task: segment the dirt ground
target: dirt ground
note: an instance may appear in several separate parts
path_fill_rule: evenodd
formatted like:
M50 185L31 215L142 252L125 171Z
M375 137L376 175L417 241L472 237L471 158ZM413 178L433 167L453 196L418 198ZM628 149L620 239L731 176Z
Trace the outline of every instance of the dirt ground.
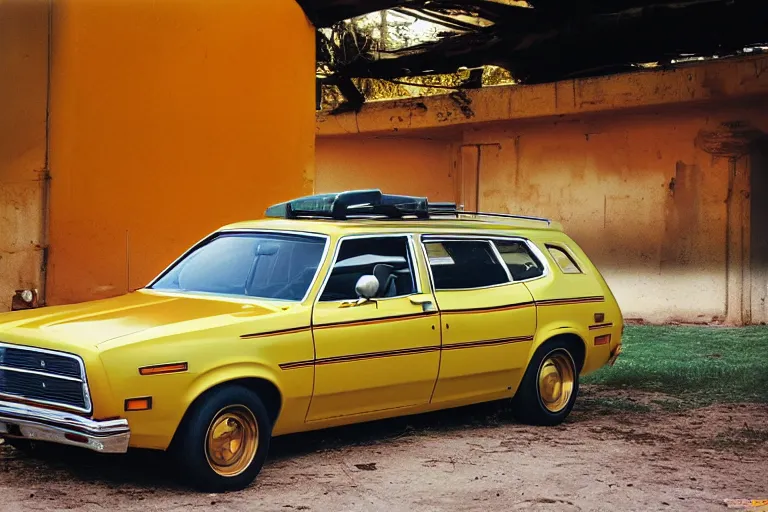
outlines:
M47 450L32 458L0 445L0 510L172 510L197 508L207 510L326 510L405 511L458 510L617 511L727 510L726 500L768 498L768 405L734 404L684 410L671 398L632 391L588 389L584 390L568 422L557 428L533 428L514 423L501 405L492 404L275 439L267 464L254 486L242 492L217 495L192 492L175 481L173 468L164 455L140 451L123 456L101 456L70 450Z

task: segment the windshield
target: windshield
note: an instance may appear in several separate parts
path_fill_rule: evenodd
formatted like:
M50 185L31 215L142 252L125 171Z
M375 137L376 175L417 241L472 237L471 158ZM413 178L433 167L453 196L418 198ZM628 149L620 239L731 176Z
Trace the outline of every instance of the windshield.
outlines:
M222 294L292 301L301 301L307 294L321 261L326 242L325 238L301 235L256 233L223 233L191 252L159 278L150 288L156 290Z

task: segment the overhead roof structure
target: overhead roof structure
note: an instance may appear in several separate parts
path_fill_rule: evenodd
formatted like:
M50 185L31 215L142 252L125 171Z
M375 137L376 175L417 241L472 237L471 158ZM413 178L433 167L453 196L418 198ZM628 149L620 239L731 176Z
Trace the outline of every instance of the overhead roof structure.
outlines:
M414 15L436 22L447 29L435 40L388 52L372 51L362 57L337 63L326 83L347 85L345 95L350 98L348 83L349 78L394 78L456 72L460 68L476 68L487 65L496 65L509 70L516 79L524 83L539 83L615 73L635 69L638 64L653 63L663 66L698 57L725 57L768 47L768 6L759 0L390 0L297 0L318 28L329 27L346 19L385 9L406 10ZM482 22L468 23L468 19Z

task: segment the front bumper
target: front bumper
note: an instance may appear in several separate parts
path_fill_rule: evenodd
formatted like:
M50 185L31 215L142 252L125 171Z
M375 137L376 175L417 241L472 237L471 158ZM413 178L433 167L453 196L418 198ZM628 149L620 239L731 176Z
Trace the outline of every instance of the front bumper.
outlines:
M103 453L123 453L127 451L130 438L130 431L127 420L122 419L103 421L96 421L69 413L9 402L0 401L0 438L9 437L56 443L80 447Z

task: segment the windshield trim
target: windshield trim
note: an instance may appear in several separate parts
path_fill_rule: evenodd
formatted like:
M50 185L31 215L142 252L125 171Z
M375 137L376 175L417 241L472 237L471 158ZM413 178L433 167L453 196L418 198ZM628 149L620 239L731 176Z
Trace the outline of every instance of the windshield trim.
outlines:
M316 271L305 294L301 300L294 300L274 299L263 297L252 297L244 295L240 297L264 301L276 301L288 303L303 303L307 301L316 284L328 255L331 237L325 234L312 232L265 229L224 229L213 232L192 246L181 255L145 286L141 289L164 293L169 291L153 288L153 286L193 252L204 246L223 235L242 234L254 235L263 234L269 235L278 234L300 236L318 238L324 240L324 248ZM233 294L205 293L211 297L233 297ZM201 293L192 291L187 292L180 290L175 293L183 294L190 293Z

